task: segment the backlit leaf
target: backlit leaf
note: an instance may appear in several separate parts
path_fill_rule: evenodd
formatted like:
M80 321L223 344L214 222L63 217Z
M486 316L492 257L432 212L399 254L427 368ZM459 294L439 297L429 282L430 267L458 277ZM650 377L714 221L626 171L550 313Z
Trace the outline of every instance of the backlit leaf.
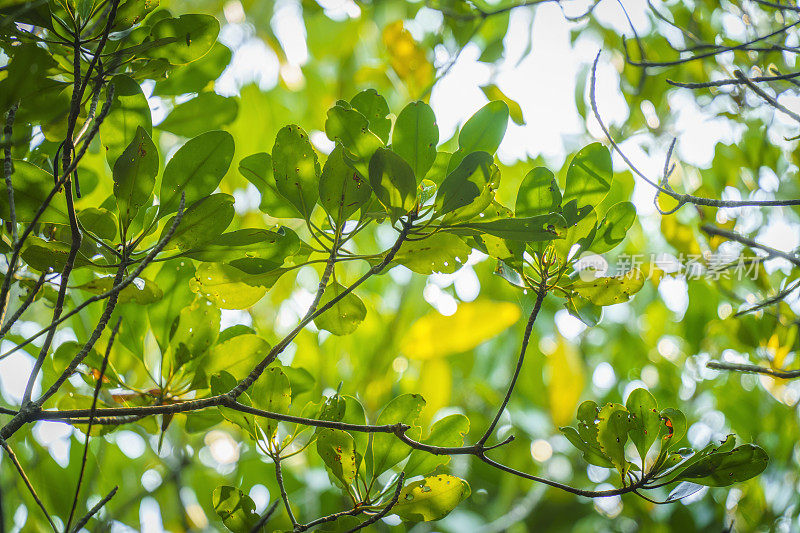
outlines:
M425 359L444 356L467 351L496 336L518 321L521 314L519 306L506 302L494 302L487 300L479 300L460 304L455 314L446 317L434 311L415 322L401 340L401 351L409 357L416 359Z
M469 496L471 491L468 483L464 480L448 474L443 474L427 477L420 481L413 482L405 486L402 490L397 504L391 510L405 521L429 521L438 520L445 517L460 503Z

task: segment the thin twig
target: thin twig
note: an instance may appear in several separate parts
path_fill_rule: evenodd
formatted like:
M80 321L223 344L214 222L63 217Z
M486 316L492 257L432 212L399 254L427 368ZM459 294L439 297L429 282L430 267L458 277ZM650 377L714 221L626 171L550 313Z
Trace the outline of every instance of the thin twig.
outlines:
M755 249L759 249L767 253L768 257L777 258L782 258L790 262L796 267L800 267L800 259L797 255L781 251L759 243L749 238L735 232L707 224L700 226L701 231L711 236L719 236L739 243Z
M33 302L38 292L44 284L46 280L46 276L49 274L49 270L42 272L35 284L29 291L24 302L6 321L0 328L0 338L2 338L10 329Z
M693 83L675 81L670 79L664 80L669 84L678 87L692 89L698 89L731 85L742 85L746 82L739 78L733 79L726 79L714 81ZM790 74L770 76L761 76L749 78L750 82L769 82L785 80L791 80L800 76L800 72L795 72Z
M353 533L376 522L388 514L398 501L402 490L405 477L405 472L401 472L397 482L395 491L391 500L385 505L381 511L367 520L355 527L349 530L347 533Z
M733 371L747 373L755 373L767 375L777 378L784 379L791 379L800 377L800 369L796 370L776 370L752 364L745 364L727 363L715 361L711 361L706 364L707 368L718 370Z
M298 528L298 523L293 513L284 484L281 466L281 459L278 455L272 456L275 467L276 480L280 490L281 496L289 518L294 528Z
M116 325L112 329L95 386L85 439L84 447L79 474L72 506L70 512L65 528L65 530L69 530L79 500L80 490L84 475L88 457L89 443L96 408L98 399L107 367L112 346L119 329L121 322L121 316L117 321Z
M522 369L527 348L532 332L533 326L541 308L546 292L544 285L545 276L543 276L543 283L537 291L537 297L525 328L519 355L516 366L510 382L505 396L494 418L478 442L481 446L487 441L493 432L511 398L514 388Z
M381 272L392 260L402 245L413 225L414 217L410 215L407 221L403 222L403 226L396 241L381 262L372 267L354 283L312 313L307 313L297 326L278 343L269 352L262 360L229 394L231 398L235 399L247 390L263 372L288 345L312 320L331 308L372 276Z
M258 533L271 517L274 513L277 508L280 501L276 499L263 515L253 527L250 531L250 533Z
M0 445L6 452L29 491L34 500L45 516L46 517L54 532L58 533L58 530L56 526L26 474L22 466L11 448L4 439L0 439Z
M649 61L635 61L630 58L623 38L623 48L625 49L626 61L630 65L642 67L661 67L674 66L702 59L719 55L723 53L740 50L749 50L752 45L756 43L786 32L790 29L800 24L800 20L791 24L786 25L771 33L734 46L723 46L719 47L713 51L696 55L686 58L669 61L659 61L655 62Z
M751 80L744 75L740 70L736 69L733 73L736 78L740 80L771 106L787 115L796 121L800 123L800 115L790 110L778 102L777 100L766 93Z
M658 191L671 197L679 203L676 207L668 211L664 211L657 206L660 214L671 214L687 203L702 206L721 208L783 206L791 206L800 205L800 200L725 200L713 199L685 194L681 194L660 185L654 180L648 177L639 170L621 149L603 122L598 110L596 100L596 70L600 55L599 50L592 67L590 89L590 102L593 113L604 134L612 147L635 174Z
M88 513L77 522L75 526L70 533L78 533L99 510L114 497L119 487L115 486L107 495L94 506L90 509Z
M793 283L787 286L776 294L750 307L737 312L733 316L736 318L759 310L774 304L783 300L793 292L800 286L800 278Z

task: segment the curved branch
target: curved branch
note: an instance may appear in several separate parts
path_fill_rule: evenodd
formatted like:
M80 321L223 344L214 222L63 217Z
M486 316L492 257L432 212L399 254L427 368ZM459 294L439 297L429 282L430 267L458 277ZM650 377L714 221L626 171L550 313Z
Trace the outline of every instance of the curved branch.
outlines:
M590 95L590 102L593 113L609 143L632 171L643 180L658 191L671 197L677 201L678 205L667 213L656 206L661 214L669 214L676 211L681 207L688 203L701 206L720 208L785 206L800 206L800 200L722 200L677 193L670 189L663 187L640 171L620 148L603 122L598 110L596 100L596 70L600 55L600 50L594 60L591 72Z

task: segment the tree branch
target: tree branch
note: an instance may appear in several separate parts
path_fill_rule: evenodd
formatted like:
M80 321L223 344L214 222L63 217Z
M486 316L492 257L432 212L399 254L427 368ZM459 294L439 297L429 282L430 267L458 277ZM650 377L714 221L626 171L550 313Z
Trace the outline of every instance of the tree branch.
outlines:
M22 466L11 448L4 439L0 438L0 445L6 452L15 468L16 468L32 497L47 519L54 532L59 533L56 526L26 474Z
M109 493L108 495L101 500L83 517L77 522L75 526L70 533L78 533L99 510L114 497L119 487L115 486Z
M706 364L707 368L718 370L742 372L745 373L755 373L767 375L781 379L792 379L800 377L800 369L796 370L776 370L752 364L746 364L728 363L711 361Z
M778 250L759 243L749 238L732 231L706 224L699 226L703 232L711 236L719 236L734 241L752 248L761 250L767 253L768 257L777 258L782 258L790 262L796 267L800 267L800 258L796 255Z
M84 447L79 474L72 505L68 519L65 528L68 531L72 522L79 498L80 490L84 475L88 456L89 442L94 419L95 412L100 391L101 391L103 379L107 368L110 352L121 323L121 317L112 330L110 336L95 386L88 424L85 437Z
M633 172L659 192L668 195L677 201L678 205L670 211L664 211L656 204L658 211L662 214L671 214L687 203L702 206L720 208L749 207L790 206L800 205L800 200L721 200L695 196L687 194L680 194L668 188L663 187L640 171L620 148L603 122L598 110L596 100L596 70L600 55L599 51L593 63L591 72L590 95L591 108L596 119L607 139L613 148Z
M521 347L515 370L505 396L494 418L478 442L478 446L483 446L492 434L509 402L524 363L525 354L528 346L534 323L540 311L546 292L544 285L546 276L543 276L542 284L537 291L537 297L530 315L523 335Z

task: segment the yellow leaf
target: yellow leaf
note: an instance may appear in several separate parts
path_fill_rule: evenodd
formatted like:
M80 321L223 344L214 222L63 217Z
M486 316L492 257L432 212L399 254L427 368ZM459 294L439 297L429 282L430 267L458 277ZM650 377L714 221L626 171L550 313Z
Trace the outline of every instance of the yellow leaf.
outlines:
M438 410L449 405L452 387L452 374L450 365L447 360L440 358L426 360L421 364L419 381L415 390L424 397L426 401L426 405L423 411L423 416L425 420L430 420Z
M383 42L389 54L391 66L401 80L411 87L418 89L423 89L433 80L434 68L428 60L424 51L414 40L410 33L404 29L402 21L397 21L385 26L383 33Z
M555 426L562 426L571 423L585 385L585 375L583 363L575 347L560 337L556 350L547 357L545 366L549 374L548 395L552 420Z
M664 237L670 245L680 252L682 252L693 255L697 255L701 254L701 250L691 227L681 223L678 220L674 215L667 215L661 217L661 230Z
M522 109L516 101L510 98L504 93L494 84L490 84L480 87L483 92L489 101L501 100L508 105L511 119L518 125L525 125Z
M415 359L429 359L467 351L494 337L515 323L520 318L520 310L517 305L506 302L478 301L460 304L455 314L447 318L435 311L423 317L413 324L401 342L401 350L409 357Z

